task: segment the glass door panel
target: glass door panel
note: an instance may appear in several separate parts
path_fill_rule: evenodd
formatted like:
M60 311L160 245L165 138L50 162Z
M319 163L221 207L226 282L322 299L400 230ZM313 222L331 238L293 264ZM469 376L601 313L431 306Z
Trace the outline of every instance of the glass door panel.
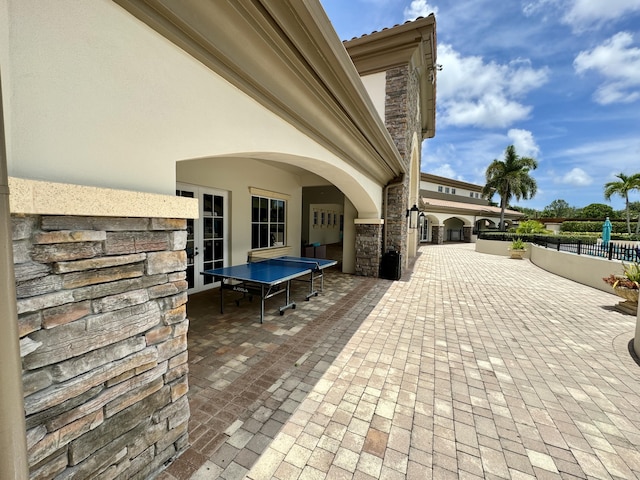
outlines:
M227 192L215 190L203 187L179 184L176 191L176 195L199 199L200 211L200 218L196 220L187 220L187 226L188 236L186 249L187 253L187 279L190 293L192 293L217 286L212 276L200 274L204 271L225 266L225 253L228 247L226 241L228 227L226 218Z

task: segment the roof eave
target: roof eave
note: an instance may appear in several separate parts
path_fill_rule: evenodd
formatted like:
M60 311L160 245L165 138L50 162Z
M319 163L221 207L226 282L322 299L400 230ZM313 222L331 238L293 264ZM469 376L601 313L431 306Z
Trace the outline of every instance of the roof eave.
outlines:
M343 42L361 76L367 75L384 71L403 65L412 64L419 76L421 99L420 97L422 139L435 137L436 107L437 59L436 17L432 14L382 31L376 32Z
M122 7L242 91L324 146L357 170L383 185L404 172L400 155L366 91L355 68L318 1L281 0L274 2L266 0L236 0L232 3L197 0L113 0Z

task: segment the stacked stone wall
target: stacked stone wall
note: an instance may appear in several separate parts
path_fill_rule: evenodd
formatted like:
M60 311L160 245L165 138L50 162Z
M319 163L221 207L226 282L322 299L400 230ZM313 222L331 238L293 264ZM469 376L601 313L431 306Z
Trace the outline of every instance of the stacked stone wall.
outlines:
M153 476L187 447L189 408L186 394L188 390L186 291L186 220L174 219L38 216L12 216L18 317L22 362L29 465L31 479L147 479Z
M382 243L382 226L374 224L356 224L356 250L355 274L370 277L379 277Z
M386 239L386 246L387 250L394 250L400 252L405 259L407 246L407 230L408 220L406 215L409 191L406 184L390 187L387 192L387 214L385 219Z
M418 109L419 101L419 80L417 75L408 64L386 71L386 98L385 123L402 158L406 174L401 185L388 188L385 224L385 234L387 249L392 249L400 252L406 264L408 260L408 223L406 212L409 205L410 188L411 182L417 180L411 177L411 156L414 149L412 143L416 137L420 143L422 138L420 117ZM421 145L417 145L418 157L420 157Z
M386 72L385 117L385 124L402 158L405 168L409 167L411 133L409 130L409 84L409 64L391 69Z
M444 240L444 226L440 225L435 225L433 226L432 227L432 239L431 243L436 244L443 244Z
M472 239L472 226L463 226L463 238L464 242L469 243L471 243Z

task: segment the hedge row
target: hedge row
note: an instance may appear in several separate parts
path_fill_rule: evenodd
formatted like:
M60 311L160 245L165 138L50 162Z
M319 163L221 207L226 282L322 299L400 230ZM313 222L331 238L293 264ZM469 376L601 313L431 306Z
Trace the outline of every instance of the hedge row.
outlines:
M559 229L563 232L589 232L593 233L602 231L603 225L604 222L592 221L564 221ZM626 221L614 221L612 224L612 233L618 233L620 234L627 233L627 226ZM632 232L635 232L637 222L631 222L631 226Z
M590 235L584 234L573 235L569 234L558 235L550 234L540 235L542 234L527 234L511 232L484 232L480 234L479 238L489 240L512 241L516 239L520 239L526 242L534 242L534 239L545 240L551 243L575 243L579 241L584 244L597 243L599 235L591 234Z

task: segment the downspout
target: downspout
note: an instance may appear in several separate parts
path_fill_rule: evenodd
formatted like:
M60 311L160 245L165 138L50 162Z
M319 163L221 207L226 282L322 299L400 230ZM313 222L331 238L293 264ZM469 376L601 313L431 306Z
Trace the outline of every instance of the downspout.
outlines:
M401 173L400 176L395 179L384 187L384 197L383 218L385 222L383 229L384 233L383 238L383 254L387 252L387 216L388 194L388 189L392 187L399 186L403 185L404 181L404 173Z
M8 176L2 100L2 93L0 84L0 328L1 332L0 337L0 478L4 480L23 480L28 478L27 454L21 359L20 354L15 285L15 276L13 264L12 228L10 216Z

